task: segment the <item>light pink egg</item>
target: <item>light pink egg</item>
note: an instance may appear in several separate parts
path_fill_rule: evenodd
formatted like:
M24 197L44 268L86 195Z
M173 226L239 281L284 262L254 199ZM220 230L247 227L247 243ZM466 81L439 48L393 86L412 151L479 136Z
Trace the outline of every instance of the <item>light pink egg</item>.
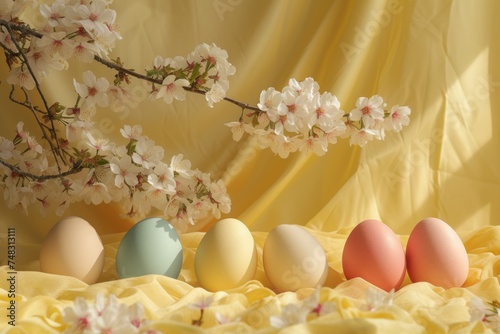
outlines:
M387 291L399 288L405 276L406 270L404 249L401 242L396 234L385 224L377 220L370 219L364 221L359 224L352 230L347 239L343 250L342 263L344 274L347 279L351 279L356 277L360 277L378 287Z
M467 279L469 268L468 254L463 243L458 235L448 224L441 220L436 218L425 218L418 223L412 231L409 237L406 249L406 257L408 274L412 282L428 282L434 285L446 288L459 287L463 285Z

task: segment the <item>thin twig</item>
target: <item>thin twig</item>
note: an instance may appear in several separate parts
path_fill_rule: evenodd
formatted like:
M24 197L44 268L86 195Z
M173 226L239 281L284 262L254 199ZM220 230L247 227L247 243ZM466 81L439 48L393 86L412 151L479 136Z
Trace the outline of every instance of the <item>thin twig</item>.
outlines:
M154 79L145 75L136 72L132 70L127 69L111 61L106 60L96 55L93 59L109 68L110 68L122 73L132 76L136 78L156 84L161 85L163 80L158 79ZM223 98L223 100L236 105L241 108L256 111L262 111L258 107L247 104L228 97ZM186 91L203 95L207 93L202 90L190 87L183 87Z
M22 176L35 181L42 182L46 180L52 179L63 178L63 177L75 174L81 171L84 167L79 163L74 164L72 168L64 172L60 172L56 174L37 175L27 172L21 170L17 167L7 162L0 158L0 163L8 168L13 172L18 175Z
M161 85L162 81L159 79L154 79L147 76L125 68L113 62L96 55L94 56L94 60L116 71L129 75L138 79ZM0 20L0 25L6 26L8 28L16 30L26 34L29 34L33 36L41 39L43 35L37 31L26 26L17 24L3 20ZM238 106L241 108L256 111L261 111L258 107L245 103L241 102L229 97L224 97L223 100ZM186 91L203 95L207 94L205 91L194 88L188 87L184 87Z
M44 127L43 128L42 123L38 118L31 102L27 93L24 88L22 88L29 106L29 108L32 112L42 132L43 136L49 144L52 152L54 156L55 162L59 171L61 170L58 157L59 156L63 163L67 165L67 162L60 152L61 147L57 138L57 134L55 130L55 125L52 119L50 119L51 125L51 131L55 141L56 147L51 139L47 134ZM28 60L26 55L23 51L16 38L11 27L13 25L12 22L8 22L5 26L8 31L12 41L18 50L23 60L23 63L27 68L35 83L36 88L48 115L50 112L50 108L45 97L41 88L38 80ZM14 27L18 27L20 25L14 24ZM12 90L11 95L12 97Z
M41 39L44 35L35 30L28 27L28 26L0 19L0 26L4 26L9 29L10 28L22 32L20 33L28 34L30 35Z

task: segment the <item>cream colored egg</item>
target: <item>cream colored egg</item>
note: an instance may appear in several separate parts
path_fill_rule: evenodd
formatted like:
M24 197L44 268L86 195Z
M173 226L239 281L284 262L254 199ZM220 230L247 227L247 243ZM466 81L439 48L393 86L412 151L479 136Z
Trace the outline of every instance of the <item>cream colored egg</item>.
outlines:
M198 247L195 256L194 265L197 278L201 286L207 290L211 291L228 290L242 285L253 278L255 274L257 266L257 255L254 240L252 235L246 226L241 221L231 218L227 218L218 222L205 234Z
M434 285L445 288L460 287L464 284L467 278L469 270L469 266L468 255L464 245L457 233L446 223L439 219L430 217L422 220L416 225L410 234L406 248L406 258L408 274L412 282L428 282Z
M96 231L88 222L81 218L77 217L67 217L55 224L47 234L42 244L39 258L41 271L48 273L75 277L83 281L88 284L93 284L98 280L103 270L104 262L104 248L100 238Z
M324 250L317 240L303 226L283 224L277 226L269 232L263 247L263 264L266 275L273 286L279 291L296 291L302 288L315 288L324 284L328 274L328 263Z

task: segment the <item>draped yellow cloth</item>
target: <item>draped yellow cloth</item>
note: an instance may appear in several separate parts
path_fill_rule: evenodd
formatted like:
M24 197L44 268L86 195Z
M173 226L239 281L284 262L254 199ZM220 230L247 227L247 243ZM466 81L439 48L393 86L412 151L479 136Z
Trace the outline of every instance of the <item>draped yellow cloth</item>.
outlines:
M256 106L261 90L272 86L279 90L292 78L314 77L322 90L336 94L344 111L351 111L358 96L381 95L389 105L408 105L412 108L411 123L400 133L388 133L385 140L369 143L365 148L351 147L346 139L330 147L325 156L296 153L285 159L259 148L251 137L235 143L225 123L238 120L241 109L224 101L210 109L201 95L193 94L170 105L146 99L145 90L137 89L138 108L118 111L100 110L96 117L96 133L118 141L122 124L141 124L145 134L164 147L166 157L181 153L197 168L225 181L233 205L229 216L243 221L252 232L260 255L267 233L278 224L301 224L316 237L327 253L331 273L321 291L321 299L336 302L337 312L291 327L285 332L396 333L475 333L488 331L483 323L471 323L467 304L474 295L489 301L500 298L500 228L496 225L500 215L500 144L498 108L500 104L500 44L498 40L500 3L495 0L404 1L394 0L360 1L295 0L119 1L113 4L124 40L118 42L111 56L120 56L126 67L140 71L151 66L154 56L185 56L200 43L214 43L228 51L230 61L236 68L227 96ZM282 307L310 295L312 289L281 293L274 292L263 271L261 257L255 279L233 290L216 292L201 329L190 324L199 314L186 306L210 294L199 286L192 266L199 241L217 219L204 221L181 234L185 257L179 280L153 275L119 280L114 266L117 247L124 234L136 221L125 218L116 204L92 206L77 203L64 214L84 217L96 228L106 248L105 268L99 282L90 286L74 278L41 273L37 257L45 235L60 218L51 213L42 216L34 206L27 217L0 202L1 265L7 264L7 227L16 227L17 306L16 327L8 326L5 311L8 305L7 266L0 267L0 331L7 333L56 333L64 330L61 311L78 296L92 301L98 292L116 295L123 304L142 303L154 329L164 332L271 333L280 331L270 325L269 317L280 314ZM372 218L384 221L405 243L416 222L430 216L441 218L458 232L469 253L470 271L464 287L445 290L427 283L411 283L407 278L394 297L394 309L366 313L360 310L368 283L360 279L346 281L341 266L342 249L349 232L362 220ZM74 101L73 77L79 79L88 65L74 62L68 71L54 73L42 83L48 99L70 105ZM5 63L1 66L0 135L11 139L18 120L34 125L29 113L9 102ZM217 325L215 311L230 317L241 317L239 322ZM94 63L89 67L99 76L113 78L113 72Z

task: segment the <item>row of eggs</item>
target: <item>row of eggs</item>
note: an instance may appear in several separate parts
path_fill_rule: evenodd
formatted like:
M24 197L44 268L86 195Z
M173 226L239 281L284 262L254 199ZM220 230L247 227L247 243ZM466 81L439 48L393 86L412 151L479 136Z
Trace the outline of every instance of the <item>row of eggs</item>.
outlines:
M410 234L405 250L398 236L385 224L377 220L366 220L357 225L347 237L342 255L342 266L346 279L360 277L386 291L399 288L407 272L412 282L424 281L446 288L462 286L467 278L469 267L467 252L460 238L448 224L436 218L426 218L419 222ZM229 217L218 222L205 234L197 248L194 260L194 270L201 287L211 291L226 290L237 287L254 278L257 269L258 255L252 234L242 222ZM277 291L295 291L301 288L321 286L325 283L329 270L327 256L321 244L305 229L298 225L281 224L270 231L264 243L262 254L264 272L270 282ZM177 232L168 222L160 218L147 218L134 225L125 235L121 241L116 254L116 270L120 278L134 277L149 274L159 274L175 278L179 276L183 262L183 249ZM45 272L73 276L91 285L98 280L104 267L104 247L95 229L83 219L76 217L68 217L56 224L45 238L40 254L40 269Z

